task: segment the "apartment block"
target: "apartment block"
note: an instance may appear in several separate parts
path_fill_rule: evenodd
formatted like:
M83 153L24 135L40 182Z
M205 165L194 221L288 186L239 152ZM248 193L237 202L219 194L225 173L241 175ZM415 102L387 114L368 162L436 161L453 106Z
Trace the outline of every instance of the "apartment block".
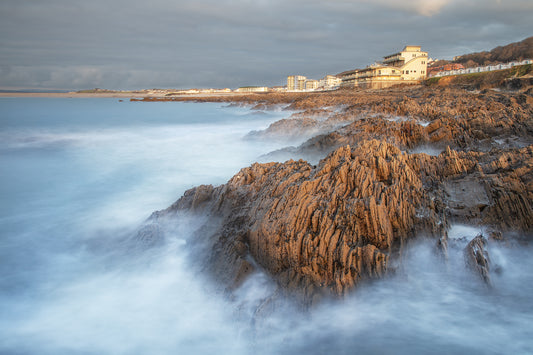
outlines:
M319 81L318 80L308 79L306 80L305 81L305 90L315 90L317 89L319 85Z
M342 79L336 76L332 75L327 75L319 81L319 88L326 89L332 89L337 87L341 84L342 80Z
M305 81L308 79L304 76L298 75L287 76L287 91L305 90Z
M342 73L342 81L341 86L346 87L377 88L383 88L403 83L408 84L414 84L419 82L427 77L427 71L428 53L422 51L420 46L406 46L402 51L384 57L382 62L371 65L364 69L356 69Z

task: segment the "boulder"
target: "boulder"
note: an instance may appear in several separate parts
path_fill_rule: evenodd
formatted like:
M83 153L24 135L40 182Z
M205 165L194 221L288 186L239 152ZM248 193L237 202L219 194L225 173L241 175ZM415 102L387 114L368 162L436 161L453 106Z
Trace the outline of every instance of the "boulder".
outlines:
M491 264L489 256L487 249L487 241L482 235L478 235L468 243L464 250L464 257L466 266L479 277L487 286L492 287L492 283L490 275L490 264Z

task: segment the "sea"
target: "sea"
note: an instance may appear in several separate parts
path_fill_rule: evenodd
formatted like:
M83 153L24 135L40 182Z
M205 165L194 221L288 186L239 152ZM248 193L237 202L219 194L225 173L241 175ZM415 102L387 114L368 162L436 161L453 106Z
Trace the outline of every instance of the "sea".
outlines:
M269 152L302 142L247 138L248 132L264 129L277 120L291 115L281 107L268 111L217 103L167 102L135 102L110 98L0 98L0 354L430 354L533 354L533 260L530 246L491 246L490 253L495 270L492 289L485 286L475 275L466 271L461 251L466 239L483 232L483 226L453 225L448 261L435 258L433 242L423 238L409 247L395 275L363 286L344 299L328 301L306 312L288 303L269 313L257 316L257 307L276 290L273 281L259 270L231 296L221 292L195 266L188 247L199 222L191 217L178 218L162 246L142 250L134 236L153 212L168 207L188 189L203 184L219 185Z

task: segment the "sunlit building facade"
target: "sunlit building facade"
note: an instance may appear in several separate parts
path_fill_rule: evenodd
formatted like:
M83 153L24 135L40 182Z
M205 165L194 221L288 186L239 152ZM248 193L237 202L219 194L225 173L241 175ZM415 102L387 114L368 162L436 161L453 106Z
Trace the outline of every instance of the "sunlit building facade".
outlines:
M287 90L290 91L304 90L305 88L305 83L307 79L305 76L297 75L287 76Z
M406 46L401 52L395 53L384 57L383 62L371 65L364 69L357 69L343 73L341 86L346 87L377 88L384 88L399 84L413 84L418 83L427 77L427 71L428 53L421 51L421 46Z

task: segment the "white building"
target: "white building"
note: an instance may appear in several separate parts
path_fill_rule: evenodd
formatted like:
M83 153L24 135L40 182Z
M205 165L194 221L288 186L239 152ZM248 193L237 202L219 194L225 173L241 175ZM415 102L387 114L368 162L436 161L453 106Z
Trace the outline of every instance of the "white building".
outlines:
M251 93L264 92L268 92L269 90L269 88L267 87L253 86L248 86L244 87L241 87L235 90L235 92L244 93Z
M371 65L364 69L357 69L343 73L341 86L348 87L376 88L376 89L388 87L402 83L411 84L417 83L426 78L427 76L428 53L421 51L421 46L406 46L401 52L395 53L384 57L383 62Z
M308 79L304 76L298 75L287 76L287 90L289 91L304 90L305 88L305 81Z

